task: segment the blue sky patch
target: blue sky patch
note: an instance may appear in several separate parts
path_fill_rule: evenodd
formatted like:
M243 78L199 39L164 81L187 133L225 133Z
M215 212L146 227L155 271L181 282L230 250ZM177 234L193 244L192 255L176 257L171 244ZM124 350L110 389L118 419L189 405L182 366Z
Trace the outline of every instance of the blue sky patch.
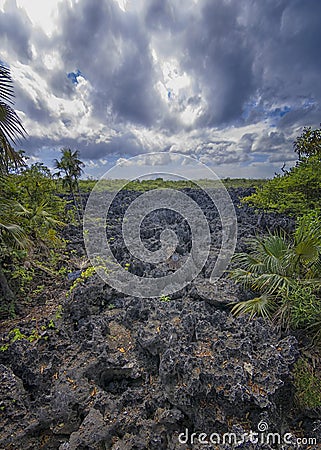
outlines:
M85 78L81 71L78 68L75 72L71 72L67 74L67 78L71 80L73 84L78 84L78 77L82 77Z

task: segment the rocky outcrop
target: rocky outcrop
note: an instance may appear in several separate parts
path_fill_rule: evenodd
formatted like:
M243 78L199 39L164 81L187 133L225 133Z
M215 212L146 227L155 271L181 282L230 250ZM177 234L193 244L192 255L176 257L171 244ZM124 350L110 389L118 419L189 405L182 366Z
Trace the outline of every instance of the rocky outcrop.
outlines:
M281 335L261 319L233 318L229 311L229 302L238 298L238 289L226 278L213 289L207 284L205 270L193 283L169 298L142 299L123 295L106 285L96 274L74 289L63 305L63 315L44 318L35 323L24 323L18 331L26 337L17 339L0 354L1 397L0 404L0 449L109 449L113 450L211 448L229 449L233 448L266 449L275 447L263 442L240 444L218 442L205 444L198 441L198 434L191 439L191 433L217 433L216 439L229 431L240 437L251 430L257 432L259 423L264 421L273 433L295 432L291 410L294 392L291 382L291 368L298 355L295 337ZM247 236L257 217L248 210L239 208L240 233ZM300 448L294 441L283 449ZM118 257L123 257L127 249L121 249ZM152 233L148 239L155 239Z

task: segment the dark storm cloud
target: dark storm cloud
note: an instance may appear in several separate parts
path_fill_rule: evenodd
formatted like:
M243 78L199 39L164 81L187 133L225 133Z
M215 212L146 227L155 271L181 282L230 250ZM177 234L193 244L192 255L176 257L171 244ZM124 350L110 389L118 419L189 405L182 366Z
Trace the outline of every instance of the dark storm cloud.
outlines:
M23 64L28 64L37 75L45 81L47 93L37 89L35 94L22 83L16 85L17 107L44 129L43 138L33 138L30 128L30 141L26 147L32 152L39 146L53 147L65 145L80 149L82 157L95 160L110 155L129 156L144 152L162 150L183 136L186 152L215 158L216 163L248 161L256 152L273 161L292 158L292 139L305 125L318 126L320 122L321 85L320 81L321 63L319 52L321 45L321 0L201 0L188 2L181 0L145 0L129 1L126 13L112 0L83 0L59 3L57 28L50 37L30 22L26 13L11 0L6 3L4 12L0 12L0 38L8 55ZM162 69L162 61L176 61L180 72L187 76L191 83L175 95L167 85ZM66 75L79 69L89 84L79 90ZM59 55L55 67L49 70L44 59L54 51ZM197 111L195 121L183 120L181 116L188 110ZM229 137L225 131L243 126L245 131L233 134L241 138ZM59 123L58 132L46 133L53 121ZM112 132L103 140L102 124ZM62 102L74 101L80 112ZM85 117L84 131L75 127ZM162 86L164 94L160 95L159 82ZM56 107L49 104L53 96ZM153 58L153 48L158 59Z
M258 140L257 145L259 149L260 152L268 152L274 149L283 145L287 142L287 139L283 132L273 131L272 130L268 133L264 134L262 134Z
M45 75L49 88L53 94L59 97L64 98L71 98L74 92L74 88L67 77L65 73L60 70L56 71L46 71Z
M137 140L136 136L129 132L124 132L122 135L111 138L109 142L95 143L88 143L84 142L78 147L83 158L90 160L95 160L106 156L112 155L116 157L120 157L122 156L129 157L144 153L144 150Z
M301 96L314 98L320 100L321 94L321 85L319 78L321 67L321 58L317 57L321 43L320 21L321 13L321 4L318 0L263 2L248 0L227 1L209 0L199 2L201 13L196 21L189 23L183 42L185 49L183 60L184 66L189 73L193 73L200 92L205 98L208 105L198 125L217 126L239 120L246 104L256 97L260 98L263 108L261 116L276 102L288 102L297 103ZM291 114L285 121L289 123L292 115L295 123L295 117ZM253 120L254 113L247 118Z
M296 160L296 156L293 150L293 140L292 136L281 131L274 129L269 132L262 134L257 141L256 144L255 154L260 156L260 154L264 155L269 163L292 161Z
M6 47L8 51L14 54L21 62L27 63L31 60L32 54L29 40L31 35L32 25L25 11L17 7L15 1L10 0L5 3L3 12L0 11L0 37L2 48Z
M321 99L321 86L319 80L319 75L321 68L321 59L317 57L321 42L320 22L321 10L321 3L317 0L308 0L304 2L296 1L288 1L276 2L277 7L271 8L271 2L257 2L258 8L258 15L261 19L261 23L265 22L264 31L264 38L260 39L259 43L262 50L257 49L256 65L261 73L259 93L266 108L276 102L287 104L292 107L292 111L281 119L278 127L286 123L288 127L303 123L299 119L304 117L305 124L318 125L315 115L307 115L307 109L304 105L303 99L311 98L319 104ZM319 106L316 113L320 115ZM271 31L267 31L270 25Z
M237 162L244 162L250 160L249 151L248 147L244 152L240 153L239 148L236 148L235 143L231 141L226 140L218 141L220 140L203 143L198 146L196 150L197 155L200 157L201 161L207 164L212 165L231 164ZM244 146L247 138L244 139Z
M25 90L21 84L15 83L15 94L19 101L19 109L22 109L29 119L33 120L40 123L44 125L48 125L51 121L50 113L47 104L44 99L39 96L33 97Z
M177 24L177 17L174 2L170 2L167 0L150 0L147 4L146 8L145 19L145 24L147 28L153 31L160 31L169 30L173 31L175 28L175 24Z
M254 50L248 37L244 26L238 23L238 17L242 9L242 1L226 2L216 1L201 2L201 14L198 21L192 22L186 32L185 40L186 52L182 62L187 71L192 74L198 84L201 95L205 97L208 106L199 122L199 126L217 126L239 118L244 104L255 91L256 84L252 71L252 66L254 58Z
M321 120L320 101L321 99L318 99L318 102L314 101L313 104L309 105L304 102L295 109L291 110L289 113L282 117L278 123L278 128L282 130L286 130L295 125L297 129L301 129L305 126L310 125L314 126L318 126Z
M318 75L321 69L321 60L317 55L321 45L320 21L321 13L321 3L317 0L300 1L296 0L281 3L285 6L278 12L277 21L278 26L274 34L267 37L261 63L266 69L266 87L271 86L273 91L281 98L293 97L302 95L306 96L310 95L320 97L321 92L321 88ZM266 8L262 7L261 16L266 10Z
M245 153L250 153L252 150L253 145L257 137L257 133L245 133L240 140L238 144L239 149L243 151Z
M103 142L97 143L89 140L85 135L81 136L75 142L75 139L66 137L57 139L44 137L31 137L23 143L23 148L28 155L37 155L41 156L41 149L43 148L56 149L57 150L63 147L68 147L79 150L82 160L97 160L106 156L121 157L131 157L145 152L133 134L129 132L125 132L123 135L114 137L109 140L109 142Z
M154 76L148 38L143 28L138 16L130 13L126 14L113 1L105 2L98 0L80 1L71 9L67 3L62 6L61 19L61 33L57 38L59 42L65 67L69 67L71 71L78 67L95 87L93 95L94 114L98 117L102 117L105 113L106 109L110 105L120 121L127 121L150 127L157 122L160 105L159 98L154 89Z

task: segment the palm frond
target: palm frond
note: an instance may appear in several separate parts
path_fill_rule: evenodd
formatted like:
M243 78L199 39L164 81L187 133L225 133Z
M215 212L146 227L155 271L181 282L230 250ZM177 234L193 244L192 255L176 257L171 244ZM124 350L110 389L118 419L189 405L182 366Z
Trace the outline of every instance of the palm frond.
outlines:
M14 103L14 92L12 79L11 77L10 70L2 64L0 64L0 99L1 99L12 104Z
M0 174L6 174L8 171L8 167L10 162L11 162L16 166L14 167L22 166L25 164L23 159L21 155L13 149L13 148L10 144L0 132Z
M263 264L263 270L267 272L276 273L286 273L286 268L285 259L287 254L289 250L289 246L285 239L283 235L275 235L269 234L262 238L257 239L257 244L256 251L257 255L261 260Z
M5 217L15 218L19 216L24 216L26 217L29 213L29 212L23 205L16 201L9 199L1 198L0 201L0 209L1 207L0 216L0 221Z
M19 248L26 248L29 246L30 242L29 242L25 231L21 225L21 216L27 217L28 211L24 206L19 203L15 201L10 199L0 198L0 240L6 245L10 247ZM0 181L3 182L3 178L0 178Z
M8 144L10 141L15 144L17 143L16 141L26 136L26 131L23 126L18 116L12 107L9 105L0 101L0 134L7 140Z
M308 261L311 261L316 259L319 253L319 246L318 242L316 238L312 236L308 237L304 238L306 239L300 241L295 247L294 249L295 253L300 259Z
M28 213L28 216L31 224L38 225L47 229L50 228L61 227L65 225L63 222L55 218L53 213L48 209L46 209L48 205L44 202L43 202L36 206L36 208Z
M233 257L233 261L239 265L239 268L230 271L230 277L244 286L249 287L256 291L270 295L274 294L279 290L287 290L292 283L291 274L287 260L287 256L289 252L289 246L282 234L276 235L269 234L261 238L258 237L249 241L251 248L250 253L241 253L237 254Z
M308 279L321 279L321 218L320 211L315 211L303 217L300 221L298 229L295 236L296 252L305 271L304 276Z
M6 245L10 247L24 249L28 248L30 244L25 232L22 227L17 224L7 222L3 220L0 223L0 240Z
M264 273L255 279L253 283L253 288L258 291L264 292L270 295L275 295L279 292L288 292L289 288L293 285L294 281L293 278L281 274L273 273Z
M321 343L321 320L319 320L307 327L307 328L310 333L311 331L312 337L312 343L315 345L320 345Z
M256 316L260 316L266 319L270 320L275 310L276 306L274 300L274 298L266 294L262 294L262 295L249 300L236 303L231 310L234 315L237 316L248 314L250 319Z
M0 167L1 173L7 173L8 171L9 162L13 162L16 167L23 164L23 160L19 154L12 149L11 144L15 144L27 135L27 133L22 124L17 114L12 107L14 98L13 82L11 77L10 70L0 63L0 151Z
M321 219L317 212L312 215L307 215L302 217L296 230L294 236L294 243L296 247L300 242L308 240L310 241L312 240L315 245L321 245Z
M313 278L321 280L321 251L318 256L318 259L308 268L307 277L309 279L313 279ZM321 281L320 282L321 284Z
M273 317L273 322L278 329L283 328L287 330L289 330L291 323L291 306L288 301L284 301L279 304L278 308L276 308L275 313Z
M81 175L84 164L78 157L80 152L77 150L73 151L69 148L62 148L61 150L62 156L60 160L54 159L54 165L56 169L58 169L57 175L60 176L62 171L64 173L63 182L63 186L69 188L72 192L76 188L78 188L78 180Z
M257 274L248 270L240 268L239 268L232 270L230 273L230 278L246 287L251 288L253 285L257 277Z

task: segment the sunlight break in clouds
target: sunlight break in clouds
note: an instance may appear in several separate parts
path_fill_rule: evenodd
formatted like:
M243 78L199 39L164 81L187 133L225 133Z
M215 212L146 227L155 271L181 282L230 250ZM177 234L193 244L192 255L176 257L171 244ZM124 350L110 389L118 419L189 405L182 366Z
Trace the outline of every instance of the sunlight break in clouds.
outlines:
M39 27L47 34L51 36L57 26L58 8L59 4L59 0L15 0L18 8L22 8L25 10L33 25ZM6 2L10 3L11 0L0 0L0 8L3 9Z

